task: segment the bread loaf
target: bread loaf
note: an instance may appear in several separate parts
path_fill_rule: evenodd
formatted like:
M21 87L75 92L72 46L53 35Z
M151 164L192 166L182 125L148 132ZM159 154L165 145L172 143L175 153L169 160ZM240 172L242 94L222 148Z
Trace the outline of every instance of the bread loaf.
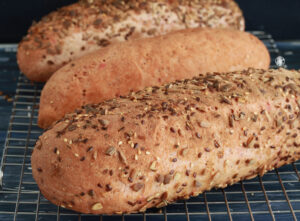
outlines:
M47 81L51 74L74 59L79 57L115 42L123 41L134 38L149 37L164 34L174 30L199 27L214 27L244 30L244 19L241 11L237 5L233 0L165 0L110 0L106 1L98 0L85 0L62 8L43 17L41 21L32 25L24 38L19 45L17 57L19 66L21 70L30 80L42 82Z
M245 32L220 29L199 28L181 31L163 36L145 39L139 39L134 41L115 44L81 58L67 65L55 73L51 79L46 83L41 95L39 115L38 123L40 127L46 128L53 122L63 117L65 113L72 112L76 108L89 103L96 103L135 91L142 89L147 86L159 85L176 80L189 78L201 73L211 72L215 71L220 72L241 70L251 67L267 69L269 67L270 59L269 54L264 44L254 36Z
M250 179L267 171L294 161L300 159L299 114L299 95L300 75L299 71L279 70L250 70L223 74L215 73L196 77L190 80L177 81L160 87L150 87L125 97L109 100L96 105L88 105L66 116L40 137L36 144L32 157L32 167L33 175L43 195L54 204L84 213L130 213L144 210L150 207L160 207L179 199L197 195L212 188L222 188L244 179Z

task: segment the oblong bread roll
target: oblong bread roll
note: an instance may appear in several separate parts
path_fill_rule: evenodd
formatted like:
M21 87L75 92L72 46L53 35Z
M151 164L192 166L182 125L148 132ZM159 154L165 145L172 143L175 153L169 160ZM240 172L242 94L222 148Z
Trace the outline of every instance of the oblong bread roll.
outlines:
M221 74L201 75L192 79L174 82L160 87L151 87L126 97L111 100L77 109L74 113L68 114L40 137L35 147L32 157L32 167L33 175L43 195L53 203L79 212L100 214L127 213L142 211L153 206L160 207L181 198L188 198L213 188L222 188L244 179L249 179L290 162L300 159L299 114L299 98L300 72L284 70L258 70L250 69L246 71Z
M162 36L114 44L98 51L83 57L67 65L56 72L46 84L42 91L41 95L39 115L38 123L40 127L47 128L53 122L64 116L64 114L72 111L76 108L86 104L100 102L104 100L113 98L117 96L124 95L131 91L136 91L148 86L159 85L176 80L188 78L198 75L199 73L236 71L245 69L250 67L266 69L269 67L270 57L265 45L258 39L254 36L245 32L222 29L199 28L181 31Z

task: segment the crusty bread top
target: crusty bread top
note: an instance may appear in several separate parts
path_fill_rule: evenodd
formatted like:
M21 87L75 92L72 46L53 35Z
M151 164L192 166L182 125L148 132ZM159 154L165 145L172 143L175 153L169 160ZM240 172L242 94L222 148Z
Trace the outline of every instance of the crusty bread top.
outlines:
M85 106L66 116L41 136L35 147L32 157L32 166L33 174L44 196L55 204L86 213L110 213L142 211L151 206L163 206L181 197L187 197L215 187L224 187L240 180L250 178L258 174L262 175L268 170L300 158L300 138L297 134L299 127L299 79L300 73L296 71L281 70L250 70L225 74L201 75L192 79L174 82L160 87L151 87L128 96L111 100L98 104Z
M177 21L185 23L188 29L191 24L202 24L209 27L215 23L211 17L215 13L221 13L223 9L225 15L227 9L238 13L238 21L232 21L231 26L239 30L245 30L244 21L240 10L233 0L185 0L181 1L175 0L155 0L147 1L143 0L125 1L120 0L100 1L86 0L62 8L43 17L37 24L35 21L28 31L28 35L23 38L24 43L28 41L28 44L24 44L23 47L28 50L32 50L46 48L46 52L51 55L60 54L62 45L59 39L63 39L66 35L71 35L75 32L77 32L91 28L98 30L104 29L122 20L128 19L127 11L133 11L137 13L150 10L152 15L169 12L164 11L164 5L169 4L173 5L172 10L182 19ZM181 6L187 5L191 7L201 5L204 12L204 16L200 18L194 10L187 12L182 10ZM113 30L107 35L108 37L121 34L119 32L126 32L125 38L129 38L133 31L130 27L123 27L124 30L119 29ZM100 46L105 46L111 43L106 39L102 39L94 38L93 40ZM58 37L56 44L51 43L52 34ZM210 3L214 3L220 7L206 8ZM150 36L154 35L157 30L153 30L146 33ZM84 41L87 41L94 36L85 36ZM185 17L185 13L189 13L189 17Z
M54 71L70 61L99 48L104 47L112 43L127 40L132 38L147 37L164 34L174 30L199 27L211 27L228 28L244 30L244 21L242 13L239 8L233 0L189 0L181 1L177 0L127 1L91 1L87 0L64 7L44 17L38 23L34 23L30 28L27 34L20 43L17 56L19 65L21 70L30 79L34 81L46 81Z

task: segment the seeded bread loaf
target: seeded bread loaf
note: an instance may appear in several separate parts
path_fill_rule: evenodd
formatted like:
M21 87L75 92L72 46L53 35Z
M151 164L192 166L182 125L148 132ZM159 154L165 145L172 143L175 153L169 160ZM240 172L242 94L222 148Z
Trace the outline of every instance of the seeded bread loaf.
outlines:
M300 75L299 71L277 70L260 70L250 69L246 71L221 74L200 75L190 80L179 81L159 87L150 87L126 97L111 100L77 109L74 113L68 114L40 137L35 147L32 157L32 167L33 175L43 195L54 204L85 213L130 213L144 210L150 207L160 207L181 198L189 198L215 187L222 188L244 179L250 179L269 170L300 159L299 114L299 95Z
M232 0L151 0L111 0L107 1L97 0L85 0L62 8L46 16L39 22L31 26L27 34L19 45L17 57L19 66L21 70L30 80L42 82L47 81L51 74L74 59L79 57L115 42L124 41L132 38L149 37L164 34L174 30L199 27L214 27L244 30L244 21L242 13L236 3Z
M262 42L252 35L241 31L220 29L199 28L197 29L188 29L153 38L143 39L115 44L83 57L67 65L56 72L53 76L46 84L41 95L39 115L38 123L40 127L46 128L53 122L63 117L66 113L74 111L76 108L89 103L96 103L135 91L142 89L147 86L159 85L176 80L192 77L200 73L212 72L216 71L220 72L241 70L251 67L267 69L269 67L270 59L268 51Z

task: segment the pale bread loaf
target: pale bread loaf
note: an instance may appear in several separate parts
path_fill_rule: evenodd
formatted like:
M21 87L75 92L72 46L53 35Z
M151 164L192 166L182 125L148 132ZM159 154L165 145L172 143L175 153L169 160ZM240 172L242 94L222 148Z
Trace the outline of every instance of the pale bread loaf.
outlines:
M241 31L222 29L199 28L197 29L190 29L152 38L135 40L130 42L117 43L97 51L81 58L67 65L56 72L46 84L41 94L40 106L38 123L40 127L46 128L53 122L63 117L65 113L72 112L76 108L89 103L96 103L122 95L126 95L129 91L136 91L142 89L147 86L159 85L176 80L192 77L202 73L217 71L218 72L239 71L250 67L268 69L270 62L270 56L264 44L253 35Z

